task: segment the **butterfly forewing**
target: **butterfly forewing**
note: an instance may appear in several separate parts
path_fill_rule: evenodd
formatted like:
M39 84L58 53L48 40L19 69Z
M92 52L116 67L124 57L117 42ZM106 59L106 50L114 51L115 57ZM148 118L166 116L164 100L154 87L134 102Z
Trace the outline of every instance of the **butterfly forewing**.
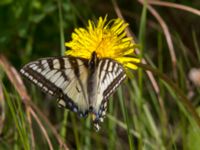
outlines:
M109 59L106 59L107 65L103 67L99 66L99 68L104 68L101 71L99 70L100 73L99 74L100 83L98 87L98 91L102 91L103 93L102 95L104 100L107 100L111 94L113 94L116 90L116 89L122 82L126 77L125 71L122 65L113 60ZM103 59L102 61L104 61Z
M96 114L97 114L95 119L94 117L94 123L96 123L98 127L98 121L103 121L104 116L106 115L107 105L107 100L116 90L119 85L123 82L126 77L125 71L122 65L111 59L101 59L98 64L98 66L96 72L96 85L97 85L96 89L96 93L93 104L94 109Z
M88 75L87 64L87 60L71 57L52 57L54 58L49 58L41 59L37 61L34 61L26 65L20 70L23 75L33 82L43 90L49 93L49 94L57 96L59 105L62 106L69 108L73 111L78 112L78 110L81 116L88 110L87 94L86 89Z

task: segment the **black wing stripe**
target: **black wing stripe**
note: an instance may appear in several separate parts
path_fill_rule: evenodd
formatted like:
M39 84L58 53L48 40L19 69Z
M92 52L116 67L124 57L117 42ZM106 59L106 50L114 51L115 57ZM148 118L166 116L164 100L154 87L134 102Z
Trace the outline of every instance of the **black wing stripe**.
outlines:
M102 81L105 81L107 74L106 74L110 65L111 61L110 59L106 60L108 61L106 66L104 66L103 71L104 69L105 73L103 77L102 76Z
M67 58L59 58L60 68L61 69L65 69L65 61L69 61L68 60Z
M112 95L120 84L125 80L126 76L126 74L122 71L113 81L107 88L104 92L103 95L104 95L104 99L107 100L108 99L110 95Z
M51 58L49 59L47 59L48 67L49 65L50 70L53 70L54 68L53 62Z
M33 81L33 83L40 87L40 88L46 92L47 92L52 95L56 95L54 94L58 92L57 91L59 92L58 88L52 83L43 76L41 76L41 74L32 69L28 67L24 67L26 68L21 69L21 73L26 76L29 80Z
M78 65L78 60L76 59L70 58L69 61L72 67L73 67L74 73L77 78L79 78L80 74L80 71Z
M113 71L116 75L118 71L118 64L116 62L113 67Z
M67 58L59 58L60 68L62 70L66 69L67 68L71 68L69 61L68 63L69 59ZM61 73L65 81L69 81L69 77L67 75L63 70Z
M107 61L100 61L99 63L100 67L98 68L100 68L99 73L100 71L99 76L99 80L101 81L103 70L104 67L107 63ZM103 77L105 75L104 73Z

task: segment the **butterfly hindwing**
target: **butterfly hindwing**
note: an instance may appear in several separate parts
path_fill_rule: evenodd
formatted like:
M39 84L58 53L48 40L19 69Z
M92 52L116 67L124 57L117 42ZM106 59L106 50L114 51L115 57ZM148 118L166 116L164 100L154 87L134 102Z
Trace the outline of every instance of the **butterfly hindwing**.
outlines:
M87 60L71 57L53 57L51 58L47 58L34 61L26 65L20 70L22 74L34 83L43 90L48 93L57 97L58 97L58 104L61 106L67 107L68 108L75 112L78 112L80 116L84 116L87 112L88 108L87 95L86 88L88 75L87 64Z

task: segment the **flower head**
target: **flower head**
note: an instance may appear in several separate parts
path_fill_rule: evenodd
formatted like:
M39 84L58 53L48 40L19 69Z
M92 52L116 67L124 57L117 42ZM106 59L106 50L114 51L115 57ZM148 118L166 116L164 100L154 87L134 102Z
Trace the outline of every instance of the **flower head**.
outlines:
M70 49L66 51L65 55L70 55L75 57L79 57L87 59L91 59L91 54L95 51L97 55L98 58L110 58L120 63L126 68L137 69L137 66L130 62L137 62L141 61L137 58L133 57L134 53L134 49L137 45L131 42L131 37L126 37L125 29L129 25L123 21L123 20L119 18L111 20L112 21L107 22L107 17L104 18L100 17L97 23L98 24L96 24L90 20L88 21L88 25L86 29L83 28L79 28L75 29L74 33L72 33L72 40L69 42L65 43L66 46L70 48Z

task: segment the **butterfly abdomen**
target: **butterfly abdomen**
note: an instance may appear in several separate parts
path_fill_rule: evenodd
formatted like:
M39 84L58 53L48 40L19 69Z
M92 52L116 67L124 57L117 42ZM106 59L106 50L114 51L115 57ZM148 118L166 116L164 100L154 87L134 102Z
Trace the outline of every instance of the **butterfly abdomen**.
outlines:
M97 88L97 80L98 82L97 75L97 69L98 61L99 61L95 52L93 52L90 60L88 63L89 69L89 71L87 83L87 89L88 95L89 109L91 113L93 110L93 102L94 102L96 98Z

